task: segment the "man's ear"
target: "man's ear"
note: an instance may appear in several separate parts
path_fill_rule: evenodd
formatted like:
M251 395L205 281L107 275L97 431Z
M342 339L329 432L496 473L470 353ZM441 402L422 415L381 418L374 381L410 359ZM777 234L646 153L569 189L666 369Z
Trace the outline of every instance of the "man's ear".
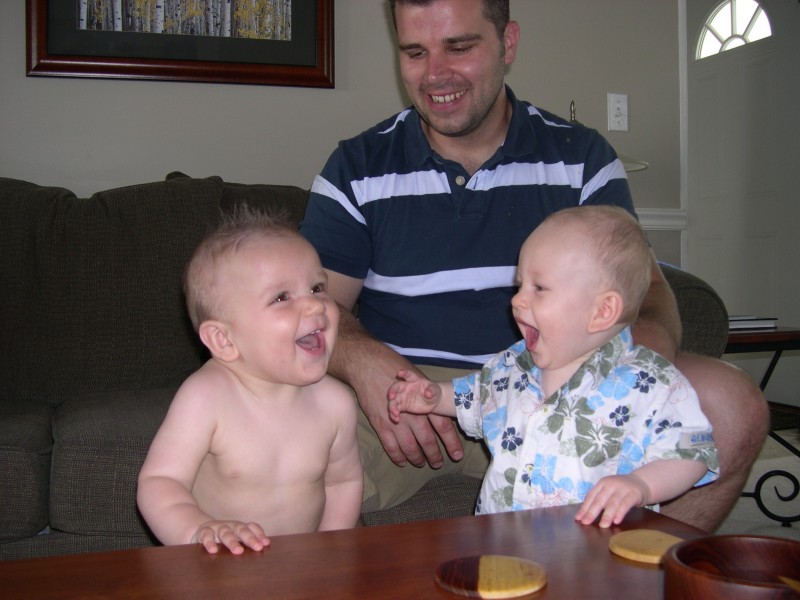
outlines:
M225 362L230 362L237 359L239 355L238 349L230 338L228 328L220 321L209 320L201 323L198 333L202 342L209 350L214 357Z
M516 57L516 53L520 36L520 27L518 22L510 20L507 24L501 41L504 47L504 57L505 65L511 65L514 61Z
M607 330L617 324L624 309L624 303L620 294L615 291L605 291L597 296L592 317L590 320L588 328L589 333L598 333Z

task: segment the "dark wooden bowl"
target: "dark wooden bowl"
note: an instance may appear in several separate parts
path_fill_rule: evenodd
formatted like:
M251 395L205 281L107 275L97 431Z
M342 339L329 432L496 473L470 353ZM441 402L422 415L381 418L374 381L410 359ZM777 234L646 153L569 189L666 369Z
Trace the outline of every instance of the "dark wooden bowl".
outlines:
M665 600L678 600L719 598L754 599L799 599L800 594L781 581L780 575L800 581L800 542L777 537L736 535L712 535L679 543L668 550L663 559Z

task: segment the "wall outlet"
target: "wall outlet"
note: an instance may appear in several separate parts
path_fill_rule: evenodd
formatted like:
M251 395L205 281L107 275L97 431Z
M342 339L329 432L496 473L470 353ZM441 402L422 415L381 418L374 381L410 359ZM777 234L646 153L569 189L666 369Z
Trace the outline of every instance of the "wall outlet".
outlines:
M608 93L608 131L628 131L628 94Z

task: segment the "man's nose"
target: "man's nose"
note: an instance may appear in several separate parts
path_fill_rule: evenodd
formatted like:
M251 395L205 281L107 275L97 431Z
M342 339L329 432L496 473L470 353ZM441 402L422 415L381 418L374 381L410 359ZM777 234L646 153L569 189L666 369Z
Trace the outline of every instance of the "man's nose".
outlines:
M447 56L439 53L432 53L429 55L426 73L426 79L430 82L435 83L450 78L452 74L452 70Z

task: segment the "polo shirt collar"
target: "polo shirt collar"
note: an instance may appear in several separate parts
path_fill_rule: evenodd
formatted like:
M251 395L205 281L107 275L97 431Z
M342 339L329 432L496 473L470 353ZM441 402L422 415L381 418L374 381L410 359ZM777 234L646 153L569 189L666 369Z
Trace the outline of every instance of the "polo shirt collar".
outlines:
M534 133L528 117L527 105L518 100L509 86L505 85L506 95L512 106L512 115L506 139L499 153L511 156L520 156L526 154L533 145ZM404 149L406 163L411 166L419 167L429 159L433 159L433 151L422 129L419 115L415 108L409 106L408 113L404 118L405 126L405 136Z

